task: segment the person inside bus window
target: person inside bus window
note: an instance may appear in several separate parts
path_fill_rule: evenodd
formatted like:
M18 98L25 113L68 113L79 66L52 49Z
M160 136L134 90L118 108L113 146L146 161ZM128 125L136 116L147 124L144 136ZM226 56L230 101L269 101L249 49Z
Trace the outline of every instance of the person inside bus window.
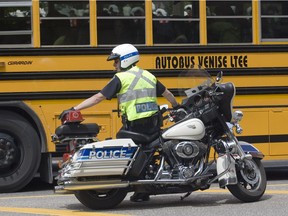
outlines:
M110 4L112 5L109 5L108 9L110 16L116 16L120 15L120 12L118 6L114 4Z
M122 10L123 16L130 16L130 13L132 9L129 3L127 4L122 7Z
M287 37L287 34L282 34L287 30L287 29L286 25L282 25L281 21L282 20L278 17L282 15L281 11L279 9L276 5L272 4L268 6L268 8L264 11L264 15L274 16L272 17L271 17L263 19L262 24L262 34L263 38L283 38L283 35L285 36L284 37Z
M60 36L54 41L53 45L62 45L73 44L77 44L76 41L77 41L78 31L79 20L72 18L77 16L76 13L75 9L71 9L69 13L69 15L71 18L69 21L69 26L67 30L66 29L66 33Z
M154 75L147 71L136 66L139 60L139 52L132 44L122 44L115 47L110 55L108 56L107 61L114 61L113 67L114 65L116 72L114 76L102 90L79 104L67 110L64 110L59 117L60 119L71 110L82 110L93 106L99 103L105 99L111 100L116 95L118 99L118 103L122 116L123 129L135 132L142 133L149 135L159 132L162 123L159 118L159 110L157 102L157 96L163 96L169 101L174 108L178 106L178 104L174 96ZM136 193L130 197L130 200L136 202L149 200L149 195L144 193ZM121 138L118 132L115 138Z
M145 17L145 12L143 8L138 6L133 8L132 8L130 12L130 15L136 18L131 21L130 26L130 28L133 30L128 33L131 35L131 40L135 41L133 42L139 44L144 44L145 42L145 19L139 19L135 17ZM126 36L127 38L127 33Z
M216 19L218 18L214 19L212 24L209 27L208 31L209 33L208 38L208 42L211 43L215 42L216 43L237 43L241 42L240 34L239 23L235 22L235 20L231 18L221 19ZM234 12L232 8L229 4L224 3L216 6L214 12L216 17L217 16L235 16Z
M61 40L65 37L69 31L70 27L70 21L66 19L60 19L63 17L68 17L65 15L60 13L55 7L55 3L53 2L48 2L48 10L47 17L59 18L59 20L42 20L41 27L41 44L44 45L53 45L55 42L59 44Z
M162 18L159 20L155 20L153 23L153 36L154 43L170 43L175 37L175 33L173 28L173 24L167 18L168 15L167 11L161 8L157 8L154 13L153 16L158 18Z
M193 17L192 14L192 4L188 4L190 5L186 5L184 8L184 17Z

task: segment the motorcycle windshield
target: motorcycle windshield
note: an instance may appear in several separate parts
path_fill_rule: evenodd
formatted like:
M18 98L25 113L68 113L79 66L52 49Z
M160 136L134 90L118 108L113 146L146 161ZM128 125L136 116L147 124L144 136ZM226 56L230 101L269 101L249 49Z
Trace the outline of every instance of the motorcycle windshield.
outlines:
M215 83L214 79L211 76L204 68L197 67L193 67L193 68L184 71L180 73L177 80L178 84L177 83L178 89L178 93L180 97L184 98L191 97L191 96L200 92L210 87Z

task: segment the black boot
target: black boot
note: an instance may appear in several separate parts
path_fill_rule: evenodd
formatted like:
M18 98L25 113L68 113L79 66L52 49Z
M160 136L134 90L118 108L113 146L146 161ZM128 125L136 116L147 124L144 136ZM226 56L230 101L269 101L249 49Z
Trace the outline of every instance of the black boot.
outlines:
M143 193L139 193L135 192L130 198L130 201L135 202L149 201L150 199L149 194Z

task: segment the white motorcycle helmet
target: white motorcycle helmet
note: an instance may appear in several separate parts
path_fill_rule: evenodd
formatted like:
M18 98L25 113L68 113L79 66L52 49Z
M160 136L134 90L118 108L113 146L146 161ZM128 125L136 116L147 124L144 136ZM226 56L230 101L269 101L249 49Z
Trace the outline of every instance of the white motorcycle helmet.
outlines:
M133 45L129 44L123 44L116 46L112 51L112 52L110 56L108 56L107 61L109 61L114 60L119 58L120 62L120 65L121 69L127 69L139 61L139 53L138 51Z

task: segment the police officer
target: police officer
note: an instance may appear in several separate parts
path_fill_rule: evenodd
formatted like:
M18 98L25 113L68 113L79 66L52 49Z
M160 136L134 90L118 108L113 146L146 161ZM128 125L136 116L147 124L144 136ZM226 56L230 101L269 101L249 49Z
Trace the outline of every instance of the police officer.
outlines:
M110 100L117 94L120 111L121 109L123 127L127 130L144 133L148 135L160 130L160 125L158 121L158 114L159 109L157 103L157 96L163 95L171 104L174 107L179 106L173 94L151 73L136 66L136 64L139 60L139 52L132 44L123 44L115 47L110 56L108 56L107 61L114 61L113 65L117 72L107 85L98 93L85 100L78 105L70 109L63 111L59 118L70 110L81 110L95 105L106 99ZM135 194L130 199L133 201L138 201L149 200L149 195L145 194Z

